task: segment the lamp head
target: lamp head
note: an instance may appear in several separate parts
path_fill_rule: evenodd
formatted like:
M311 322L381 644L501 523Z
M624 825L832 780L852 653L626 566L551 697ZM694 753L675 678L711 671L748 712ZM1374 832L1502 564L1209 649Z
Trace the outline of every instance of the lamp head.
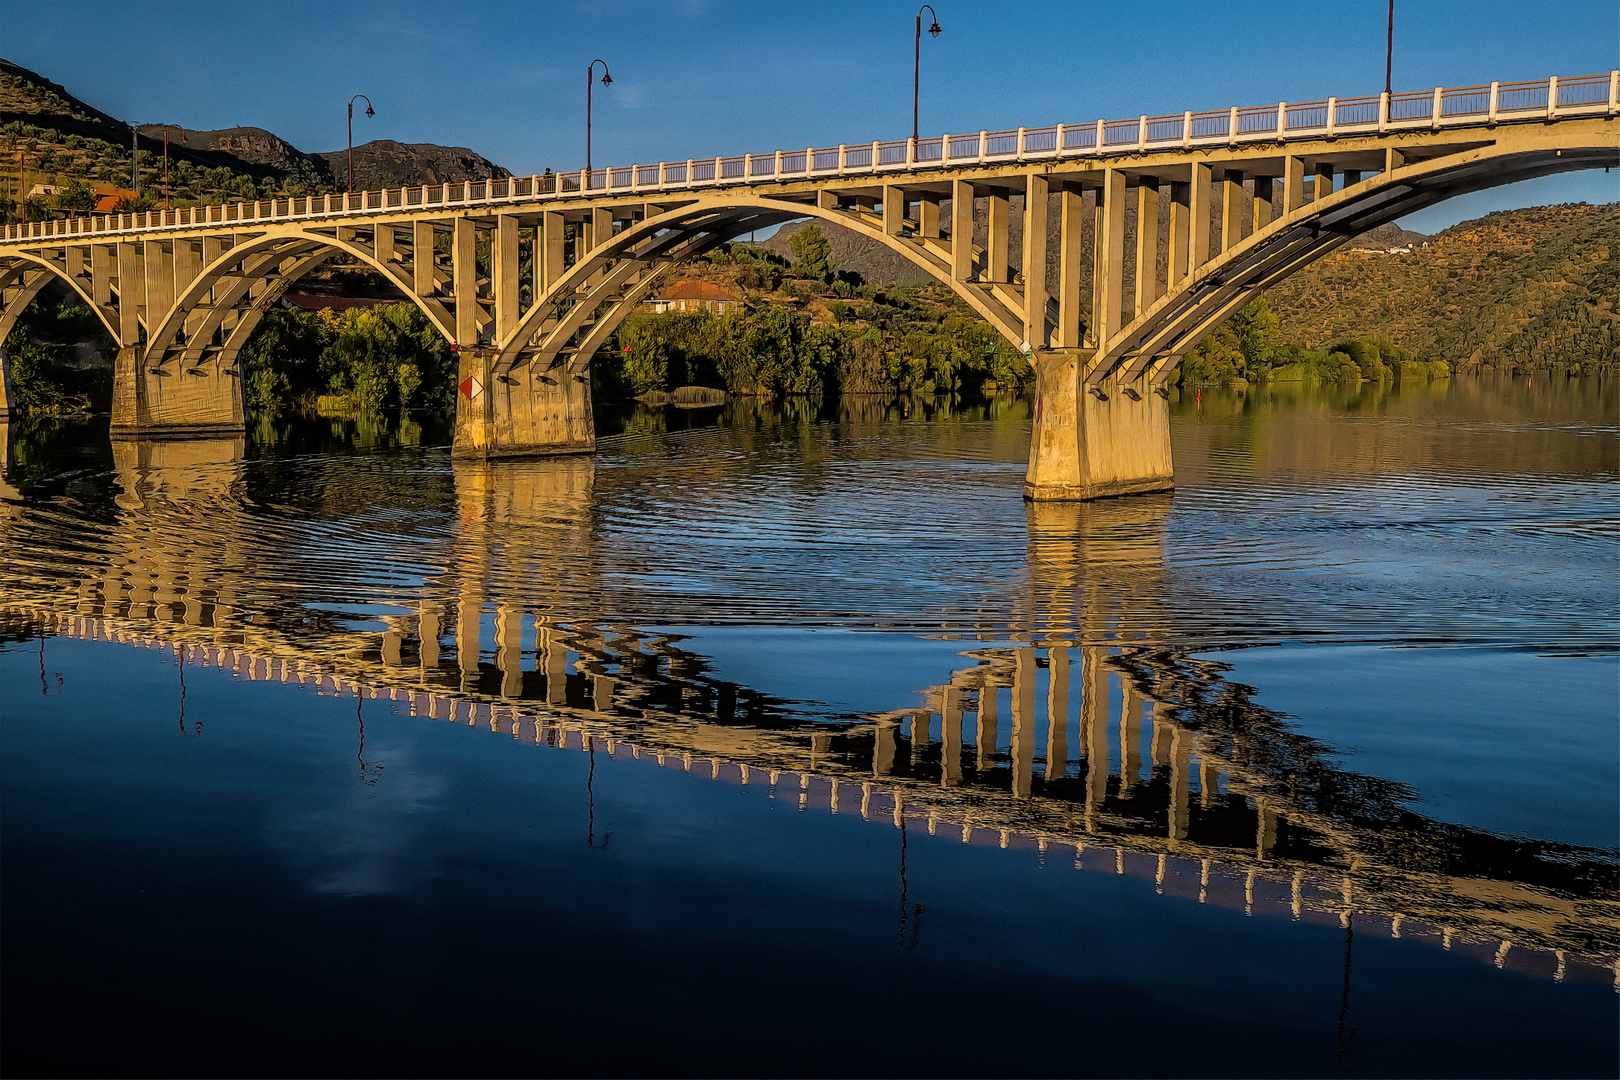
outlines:
M938 22L934 21L929 28L929 32L933 37L937 38L943 29Z
M368 102L368 106L364 113L368 117L373 117L375 114L374 110Z
M612 81L610 74L604 68L604 73L600 81L604 86L611 85Z

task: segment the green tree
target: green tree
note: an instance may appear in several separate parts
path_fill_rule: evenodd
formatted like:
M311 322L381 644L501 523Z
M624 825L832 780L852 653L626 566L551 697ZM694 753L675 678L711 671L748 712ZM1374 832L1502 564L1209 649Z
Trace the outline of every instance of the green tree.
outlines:
M831 245L817 224L808 223L790 239L790 247L795 257L794 270L803 276L824 280L832 275Z

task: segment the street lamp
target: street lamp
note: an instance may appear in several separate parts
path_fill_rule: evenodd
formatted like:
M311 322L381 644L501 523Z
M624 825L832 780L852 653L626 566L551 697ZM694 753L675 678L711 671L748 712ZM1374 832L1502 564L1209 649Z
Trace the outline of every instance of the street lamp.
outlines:
M352 147L352 120L354 112L354 101L362 99L367 100L367 107L364 114L369 118L375 115L370 98L363 94L356 94L350 101L347 108L348 126L348 146L346 164L348 194L353 194Z
M1385 94L1388 95L1392 93L1391 79L1392 67L1394 0L1389 0L1388 7L1388 21L1386 59L1386 83Z
M587 141L586 170L582 189L588 190L590 185L590 174L592 170L591 139L592 122L591 117L592 89L592 80L595 65L599 63L603 68L601 82L604 86L611 85L612 81L607 65L604 60L597 59L592 61L587 70Z
M914 42L914 76L913 143L918 139L918 105L920 81L920 41L922 30L922 11L927 10L930 14L932 22L928 29L931 36L937 38L942 29L937 18L937 14L930 5L924 4L918 11L916 18Z

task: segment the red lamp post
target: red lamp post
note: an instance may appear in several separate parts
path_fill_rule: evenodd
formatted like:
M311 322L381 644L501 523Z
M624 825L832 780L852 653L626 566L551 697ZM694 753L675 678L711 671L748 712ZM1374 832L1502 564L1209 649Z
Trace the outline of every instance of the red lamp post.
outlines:
M354 111L354 101L362 99L367 100L367 107L364 114L369 118L375 115L370 98L363 94L357 94L349 101L347 109L348 145L346 161L347 185L347 194L352 194L354 188L352 166L352 122Z
M942 30L937 18L937 14L930 5L924 4L919 10L916 17L914 41L914 80L913 143L918 139L918 105L920 90L920 41L922 30L922 11L927 10L931 17L931 24L928 29L931 36L937 38Z

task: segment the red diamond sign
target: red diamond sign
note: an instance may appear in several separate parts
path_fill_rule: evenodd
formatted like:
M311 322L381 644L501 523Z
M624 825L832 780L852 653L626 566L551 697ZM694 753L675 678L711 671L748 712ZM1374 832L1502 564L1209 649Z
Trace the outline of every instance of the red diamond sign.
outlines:
M470 375L459 384L459 392L469 400L476 398L484 389L483 385L477 377Z

